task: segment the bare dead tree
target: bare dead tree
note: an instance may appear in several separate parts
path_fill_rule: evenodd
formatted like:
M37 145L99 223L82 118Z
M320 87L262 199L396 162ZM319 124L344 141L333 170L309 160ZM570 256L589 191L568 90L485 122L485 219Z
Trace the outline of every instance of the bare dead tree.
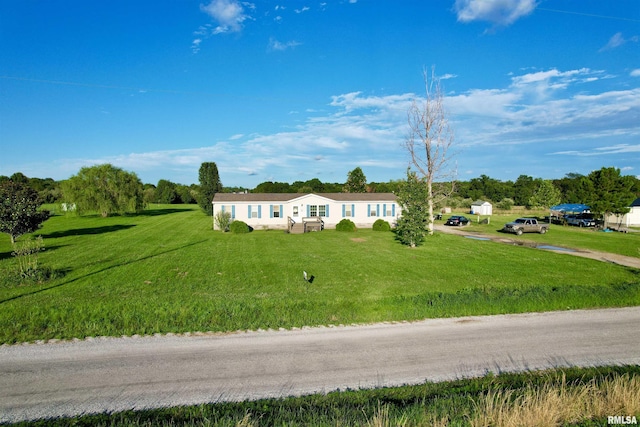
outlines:
M415 168L424 181L427 188L427 196L428 220L427 228L429 236L433 234L434 222L434 206L452 194L455 186L456 170L450 163L451 152L454 142L454 136L449 124L448 115L444 106L444 97L439 80L433 68L430 75L424 69L425 99L414 100L408 112L409 133L405 141L405 146L411 157L411 166Z

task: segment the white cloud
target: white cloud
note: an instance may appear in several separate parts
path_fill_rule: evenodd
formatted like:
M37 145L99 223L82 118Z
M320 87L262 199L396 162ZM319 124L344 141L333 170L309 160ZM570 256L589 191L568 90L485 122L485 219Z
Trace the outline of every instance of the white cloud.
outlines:
M506 26L510 25L520 18L530 14L537 6L536 0L456 0L454 8L457 14L458 21L462 22L483 21L487 21L497 25Z
M640 69L635 69L631 71L630 74L631 77L640 77Z
M596 91L595 87L584 83L586 79L602 72L585 69L567 70L552 69L513 76L507 86L488 89L475 89L443 98L460 152L457 158L459 170L494 176L499 167L507 166L517 176L522 173L537 176L543 175L532 168L535 163L552 169L550 177L567 164L567 157L575 158L574 170L583 173L598 169L606 157L606 164L614 164L617 158L619 168L639 161L640 145L637 141L640 134L640 88L612 91ZM216 161L226 184L251 186L268 179L291 182L298 179L306 180L316 176L326 182L343 181L347 172L357 166L367 167L367 177L376 181L402 177L408 160L402 145L407 134L407 110L414 100L419 102L421 98L411 92L377 97L357 91L332 96L325 108L309 108L296 115L293 126L281 131L255 134L236 134L203 147L127 154L99 159L75 159L59 161L66 167L61 179L77 172L80 166L109 162L123 168L136 171L146 183L162 178L189 184L197 180L197 169L203 161ZM532 87L553 87L559 80L566 90L548 90L547 96L540 98ZM323 175L317 174L319 161Z
M604 47L600 49L600 52L614 49L624 44L626 41L622 35L622 33L618 32L611 37L608 42Z
M200 45L202 41L202 39L198 38L196 39L194 39L192 43L192 50L194 54L199 52L200 48Z
M640 144L617 144L619 145L598 147L588 150L574 150L554 152L549 154L558 155L570 155L583 157L590 156L599 156L617 154L640 153ZM632 167L622 168L628 170L633 169Z
M269 41L269 47L268 45L269 50L274 51L283 51L289 49L294 48L302 44L301 43L296 41L281 42L275 39L271 38Z
M218 25L213 31L213 34L219 34L229 32L238 32L242 30L244 21L250 17L244 13L244 6L252 9L256 7L250 3L241 3L235 0L213 0L207 5L200 5L201 10L217 21Z
M309 8L311 7L305 6L300 9L296 9L294 10L296 14L299 14L307 11L311 9Z

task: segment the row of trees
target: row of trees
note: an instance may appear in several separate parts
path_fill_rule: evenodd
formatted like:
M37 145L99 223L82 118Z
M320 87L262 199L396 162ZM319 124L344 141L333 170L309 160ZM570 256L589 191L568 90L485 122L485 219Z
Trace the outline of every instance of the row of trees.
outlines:
M450 206L455 207L467 204L468 200L487 200L497 205L504 201L506 206L514 205L532 207L537 205L532 204L534 193L546 180L521 174L515 181L503 181L484 175L467 181L455 181L455 188L448 198L436 203L436 207ZM633 176L623 176L616 168L603 168L586 175L571 173L560 179L548 180L557 191L561 202L594 204L611 194L610 187L627 188L634 197L640 197L640 180ZM402 184L407 180L393 180L386 182L366 182L366 178L360 167L349 172L346 183L324 183L317 178L304 181L296 181L291 184L283 182L262 182L253 189L247 189L243 187L216 187L216 192L286 193L380 192L392 192L398 194ZM143 184L143 203L178 204L189 204L198 203L200 196L200 184L185 185L162 179L156 184ZM53 203L62 201L61 181L55 181L50 178L28 178L20 172L9 177L0 175L0 183L10 181L22 183L35 190L43 203ZM442 185L436 181L435 186Z
M630 192L640 196L640 180L633 176L622 176L619 169L613 168L602 168L585 175L570 173L560 179L549 180L560 194L560 199L566 203L591 203L602 196L600 188L608 188L612 185L621 188L625 188ZM476 200L483 199L497 203L504 199L512 199L515 205L530 206L531 197L544 180L526 175L521 175L514 181L502 181L482 175L478 178L474 178L469 181L458 182L455 195Z

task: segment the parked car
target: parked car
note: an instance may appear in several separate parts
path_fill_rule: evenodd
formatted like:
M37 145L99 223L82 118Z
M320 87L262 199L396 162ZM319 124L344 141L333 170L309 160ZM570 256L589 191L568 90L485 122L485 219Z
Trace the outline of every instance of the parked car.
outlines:
M467 225L471 222L470 221L469 219L463 216L452 216L445 221L445 225L456 226L460 226Z
M536 232L542 234L546 233L549 229L549 225L545 223L540 223L534 218L519 218L512 222L508 223L504 225L502 231L507 232L514 233L518 235L529 232Z
M565 218L567 224L582 227L596 227L596 221L593 214L587 213L582 213L577 215L566 215Z

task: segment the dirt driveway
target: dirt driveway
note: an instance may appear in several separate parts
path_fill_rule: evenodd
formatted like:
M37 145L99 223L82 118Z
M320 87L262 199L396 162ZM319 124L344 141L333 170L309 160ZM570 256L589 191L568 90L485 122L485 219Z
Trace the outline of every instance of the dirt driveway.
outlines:
M605 252L583 249L547 245L530 241L520 238L510 238L508 234L501 236L496 236L484 234L478 232L467 230L463 227L453 227L436 224L435 230L446 233L459 235L477 239L488 240L495 242L520 246L538 247L538 248L568 255L578 256L606 262L613 263L633 268L640 269L640 258L627 256Z

